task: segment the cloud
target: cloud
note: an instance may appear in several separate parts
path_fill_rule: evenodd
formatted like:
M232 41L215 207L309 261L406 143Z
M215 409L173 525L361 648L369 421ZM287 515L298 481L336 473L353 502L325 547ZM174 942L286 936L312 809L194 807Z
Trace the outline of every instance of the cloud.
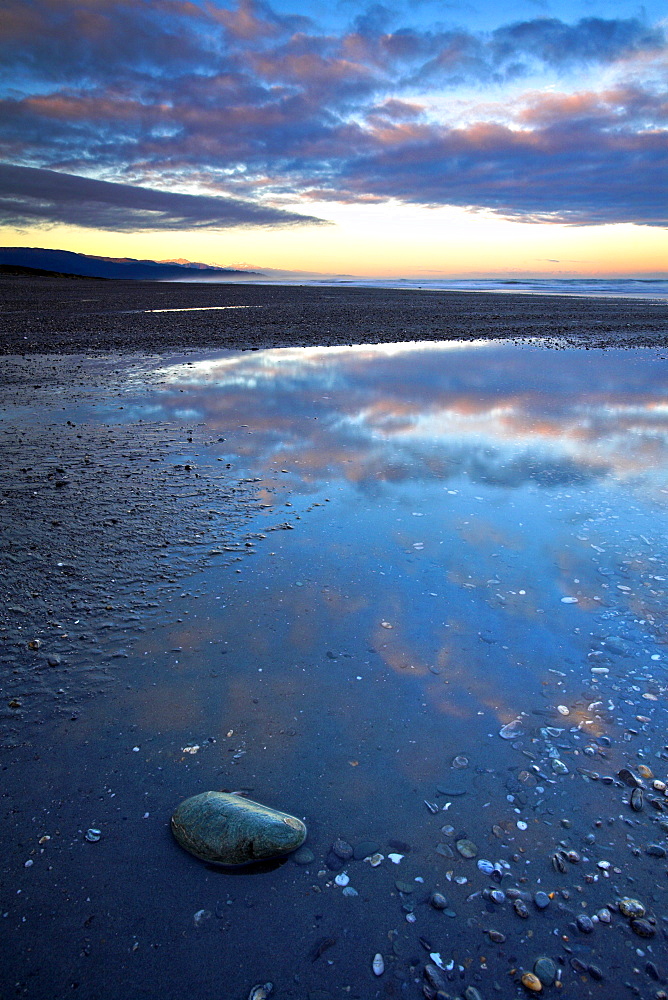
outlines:
M321 224L323 220L228 198L185 194L107 182L53 171L0 163L0 221L13 226L68 224L111 231L130 232L157 230L224 229L240 226L276 227Z
M267 0L70 0L6 0L0 11L0 59L6 83L0 105L0 159L45 171L40 182L23 173L26 190L5 191L4 217L50 223L65 219L122 228L300 224L313 220L266 206L267 200L366 202L390 199L425 205L454 205L526 220L580 224L611 222L666 225L665 200L658 196L665 183L667 102L659 76L666 31L635 18L584 18L571 24L552 17L535 17L486 32L409 22L410 14L376 3L338 30L325 31L306 17L276 11ZM65 174L84 174L73 185L93 185L92 174L123 183L88 192L80 207L65 185ZM588 72L593 65L606 67L606 90L555 84ZM518 80L545 78L544 91L519 94ZM494 87L494 100L477 108L472 95L481 85ZM173 194L165 188L195 184L210 195ZM512 99L504 100L502 86L515 80ZM135 203L126 191L153 202ZM34 190L44 184L46 199Z

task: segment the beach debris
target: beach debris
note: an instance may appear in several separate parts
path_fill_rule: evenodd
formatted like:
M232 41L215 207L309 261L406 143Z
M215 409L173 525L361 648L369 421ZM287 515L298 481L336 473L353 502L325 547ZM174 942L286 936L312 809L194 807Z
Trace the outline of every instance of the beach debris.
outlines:
M456 841L455 844L457 850L462 857L469 859L474 858L478 852L478 848L471 840L464 838Z
M500 728L498 736L506 740L513 740L524 735L524 732L522 728L522 721L519 717Z
M101 838L102 834L100 830L96 828L90 828L86 831L85 838L87 842L93 843L98 842Z
M171 817L171 829L179 845L201 860L229 866L236 866L287 854L302 846L307 832L304 823L296 817L245 798L222 792L209 791L191 797L180 804Z
M267 1000L267 999L273 991L273 985L270 981L266 983L255 985L251 990L249 994L248 1000Z

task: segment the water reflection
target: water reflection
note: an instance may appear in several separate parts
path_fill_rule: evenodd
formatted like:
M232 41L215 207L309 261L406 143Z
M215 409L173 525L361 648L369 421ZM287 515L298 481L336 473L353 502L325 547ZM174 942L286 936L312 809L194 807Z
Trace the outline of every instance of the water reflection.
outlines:
M255 473L281 466L307 486L340 477L374 492L380 483L430 478L444 480L464 476L470 481L514 488L526 483L550 487L612 478L656 487L667 459L668 390L660 363L649 352L557 352L478 342L471 344L428 344L274 350L257 353L236 353L168 367L160 371L159 411L153 414L205 422L209 431L225 435L225 448L213 449L237 457L252 456Z
M46 726L35 728L14 795L23 829L11 864L27 881L18 902L39 932L13 952L12 981L34 976L42 996L57 973L60 997L82 982L90 995L111 969L124 971L116 993L169 980L180 994L246 996L253 982L274 981L281 996L418 996L425 940L456 968L453 994L476 982L485 996L543 953L566 967L566 984L587 1000L600 996L599 978L588 980L561 958L563 947L605 969L608 981L623 982L640 942L618 916L587 938L571 928L575 912L596 910L624 893L639 897L659 918L665 909L655 874L664 862L637 847L658 839L653 809L632 813L613 775L646 760L665 777L667 384L653 352L555 352L480 343L227 354L160 368L148 384L128 384L122 408L79 413L76 419L193 421L175 440L170 462L193 483L188 500L224 520L233 478L247 475L257 487L259 513L239 545L215 547L205 568L178 592L155 589L159 622L137 636L128 659L109 660L120 682L97 700L86 698L82 717L60 718L53 748L44 749ZM178 849L168 834L168 818L178 800L208 788L246 789L252 797L306 818L313 864L288 863L263 874L212 872ZM523 923L510 905L485 900L491 879L454 848L462 835L475 840L480 856L507 863L501 886L555 894L551 908ZM387 858L378 869L355 859L347 866L358 897L343 897L328 866L331 846L339 835L355 845L373 840ZM47 846L58 877L50 876L39 858L25 868L28 847L43 830L66 832ZM559 843L589 859L561 876L548 863ZM87 646L66 680L74 692L90 667ZM454 920L423 903L434 889L447 894ZM92 823L104 829L94 850L71 832ZM213 510L200 485L219 475L222 497ZM378 986L369 963L378 948L391 971ZM508 743L498 729L520 716L524 735ZM312 948L325 937L337 941L324 961L313 963ZM27 941L22 910L12 911L14 941ZM484 933L492 923L509 944L492 950ZM409 847L398 869L386 856L399 840ZM596 864L602 859L616 867L609 883ZM416 887L398 894L397 877ZM165 578L176 558L165 552Z

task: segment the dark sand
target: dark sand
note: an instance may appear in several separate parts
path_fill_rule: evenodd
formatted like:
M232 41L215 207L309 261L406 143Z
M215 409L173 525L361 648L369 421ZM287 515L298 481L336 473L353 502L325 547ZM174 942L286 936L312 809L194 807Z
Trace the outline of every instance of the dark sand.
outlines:
M0 354L144 350L153 352L177 348L216 348L257 349L287 346L320 346L424 340L539 337L570 346L662 346L668 333L668 304L659 301L493 293L443 292L344 287L309 287L248 284L190 284L18 277L0 278ZM181 312L144 312L161 309L204 310ZM212 306L245 306L249 308L216 309Z

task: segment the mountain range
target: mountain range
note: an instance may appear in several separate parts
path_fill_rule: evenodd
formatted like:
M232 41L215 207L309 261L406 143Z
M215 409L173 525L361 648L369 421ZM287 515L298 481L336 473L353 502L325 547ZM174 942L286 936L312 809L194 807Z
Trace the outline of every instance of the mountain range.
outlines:
M116 258L90 255L61 250L26 247L0 247L0 270L15 272L28 269L26 273L49 272L83 277L116 278L135 280L174 280L195 279L194 270L198 279L233 277L237 279L247 276L258 277L262 272L226 268L183 260L169 261L138 260L130 258Z

